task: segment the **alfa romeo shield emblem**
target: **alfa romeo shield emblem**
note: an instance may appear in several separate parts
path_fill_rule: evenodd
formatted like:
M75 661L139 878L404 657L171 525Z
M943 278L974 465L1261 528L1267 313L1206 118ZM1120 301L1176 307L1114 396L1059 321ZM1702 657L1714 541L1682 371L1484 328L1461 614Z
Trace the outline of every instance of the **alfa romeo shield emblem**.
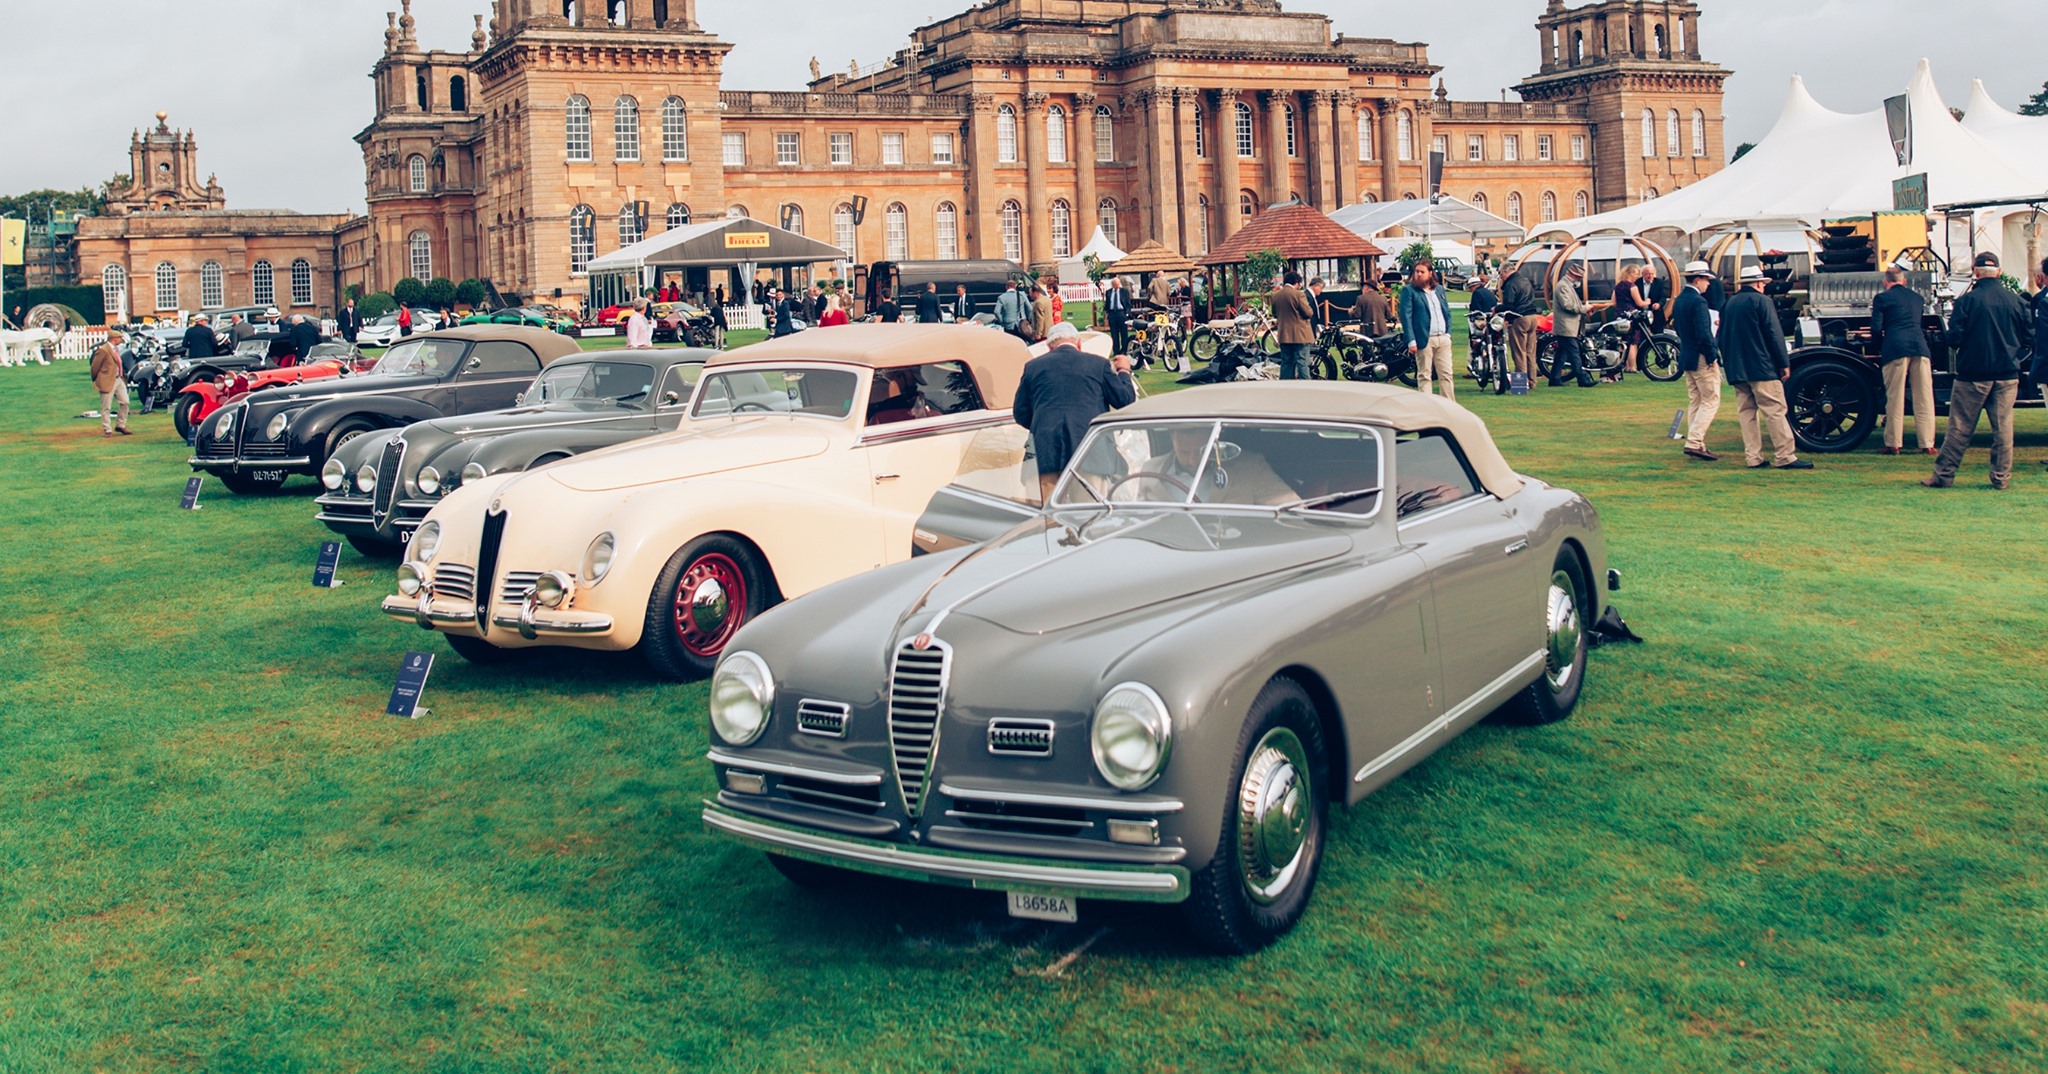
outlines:
M933 640L931 633L920 633L913 637L911 644L914 649L921 651L929 649Z

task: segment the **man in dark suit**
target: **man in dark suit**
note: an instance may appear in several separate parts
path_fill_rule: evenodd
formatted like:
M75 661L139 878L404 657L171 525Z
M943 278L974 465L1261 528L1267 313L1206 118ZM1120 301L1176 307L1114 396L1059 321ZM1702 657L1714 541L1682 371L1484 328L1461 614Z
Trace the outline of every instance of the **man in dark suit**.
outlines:
M1703 461L1715 461L1719 457L1706 447L1705 436L1718 411L1721 400L1720 355L1714 333L1711 312L1705 292L1714 277L1710 268L1704 261L1694 261L1685 266L1686 285L1681 289L1673 309L1672 323L1679 340L1678 367L1685 379L1688 393L1689 424L1683 450L1685 455Z
M309 357L314 346L321 342L319 326L303 315L294 315L290 330L294 353L301 362Z
M1916 441L1923 454L1932 454L1936 419L1931 373L1931 349L1923 329L1925 299L1907 284L1907 273L1896 265L1884 271L1885 286L1872 301L1871 341L1879 347L1886 398L1882 454L1899 456L1903 445L1906 394L1911 393Z
M1023 370L1013 406L1013 419L1032 434L1042 500L1048 498L1090 423L1097 415L1130 405L1136 398L1129 357L1119 354L1109 362L1080 350L1076 344L1080 332L1070 323L1055 324L1047 338L1052 347L1044 354L1029 361Z
M951 310L956 322L963 323L971 321L975 315L974 309L965 284L957 284Z
M1972 265L1976 279L1971 289L1954 302L1946 337L1956 345L1955 377L1951 388L1948 423L1932 476L1921 483L1929 487L1949 487L1974 436L1980 413L1988 418L1992 433L1990 487L2004 491L2010 484L2013 448L2012 412L2017 398L2021 358L2031 355L2033 337L2030 315L2021 296L2003 285L1998 255L1987 252L1978 254Z
M774 316L772 336L778 338L795 333L794 321L797 319L795 305L779 288L770 292L774 302Z
M927 282L918 297L915 311L918 322L925 324L937 324L943 321L941 300L937 292L935 282Z
M810 324L817 325L822 322L827 306L826 297L821 286L817 284L812 284L809 290L808 297L808 314L807 319Z
M1105 316L1111 337L1113 353L1121 354L1127 351L1129 332L1129 318L1131 310L1131 296L1126 289L1124 279L1120 276L1113 276L1104 295L1103 304Z
M1748 468L1756 469L1770 465L1782 470L1812 470L1814 465L1797 457L1794 435L1786 416L1787 408L1783 382L1789 377L1789 355L1775 305L1762 291L1767 278L1759 266L1743 268L1738 293L1730 297L1722 316L1717 342L1727 374L1737 396L1739 421ZM1759 427L1760 417L1763 428L1769 432L1775 460L1767 461L1762 454L1763 432Z
M351 297L337 316L337 328L343 339L352 344L355 342L363 323L361 315L355 304L355 300Z
M210 358L216 355L216 339L210 323L210 318L204 314L198 314L192 319L192 323L184 333L183 340L187 359Z

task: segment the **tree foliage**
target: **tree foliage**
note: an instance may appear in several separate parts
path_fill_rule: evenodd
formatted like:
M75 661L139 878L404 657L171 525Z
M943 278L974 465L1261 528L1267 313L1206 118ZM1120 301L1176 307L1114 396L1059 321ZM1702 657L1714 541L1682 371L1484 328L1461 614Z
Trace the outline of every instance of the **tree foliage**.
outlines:
M1751 151L1756 148L1756 143L1750 142L1745 142L1738 145L1730 161L1732 163L1741 159Z
M450 278L437 276L425 285L423 296L427 304L434 309L443 309L453 305L456 297L456 284Z
M2019 107L2018 114L2028 116L2048 116L2048 82L2044 82L2042 89L2036 93L2026 102Z
M358 303L358 310L365 320L372 319L393 311L397 305L395 298L388 292L375 292L361 298Z
M391 293L396 302L410 307L420 305L425 299L425 284L413 277L405 277L400 279L393 288Z
M474 309L479 307L485 302L488 292L487 285L480 279L470 278L462 281L455 288L454 296L456 304L466 306Z
M65 212L75 215L96 215L102 210L105 201L100 194L90 189L67 191L40 189L17 195L0 195L0 214L10 214L18 218L27 219L32 215L37 225L41 225L46 213L53 211Z
M1249 254L1241 269L1242 286L1249 291L1262 292L1270 287L1285 268L1287 260L1283 251L1275 248L1269 248Z
M1405 273L1418 263L1429 263L1433 265L1435 261L1433 247L1428 241L1417 241L1404 248L1397 254L1396 259Z

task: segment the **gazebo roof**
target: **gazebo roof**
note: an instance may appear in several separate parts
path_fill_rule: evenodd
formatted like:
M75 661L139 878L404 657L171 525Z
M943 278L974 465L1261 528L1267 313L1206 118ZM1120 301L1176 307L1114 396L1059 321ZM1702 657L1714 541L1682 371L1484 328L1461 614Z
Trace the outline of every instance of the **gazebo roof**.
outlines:
M1198 267L1192 262L1169 249L1157 240L1148 240L1135 250L1108 266L1111 271L1118 274L1139 273L1192 273Z
M1385 255L1386 251L1334 221L1329 216L1305 204L1292 203L1270 208L1255 217L1234 235L1202 258L1202 265L1215 266L1244 263L1255 253L1268 249L1279 249L1288 261L1353 258Z

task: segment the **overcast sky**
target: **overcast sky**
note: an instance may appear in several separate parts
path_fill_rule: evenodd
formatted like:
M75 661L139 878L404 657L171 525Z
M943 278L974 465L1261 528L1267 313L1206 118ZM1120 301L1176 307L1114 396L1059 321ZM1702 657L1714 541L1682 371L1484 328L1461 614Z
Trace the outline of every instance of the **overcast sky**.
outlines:
M163 108L174 126L195 129L201 169L218 173L232 208L281 208L328 212L362 208L363 164L352 136L371 120L373 97L367 74L381 52L385 15L398 0L208 0L203 6L150 0L98 0L85 27L77 5L0 0L0 24L14 44L0 70L0 100L10 124L0 162L0 192L90 186L128 168L126 135ZM1726 97L1728 146L1763 137L1777 113L1789 76L1800 73L1824 106L1862 112L1904 88L1919 57L1931 59L1940 88L1952 106L1966 104L1971 77L1982 77L1996 100L2011 109L2048 81L2048 1L2031 0L1701 0L1703 55L1734 71ZM733 45L723 82L727 89L796 89L807 79L807 60L815 53L828 71L882 60L904 44L912 27L958 12L967 0L872 0L840 5L700 0L699 21ZM1285 0L1288 9L1329 12L1340 34L1427 42L1455 99L1499 99L1503 88L1536 70L1538 55L1533 25L1544 0L1471 0L1459 5L1413 0ZM426 48L467 49L474 13L488 12L488 0L414 0L419 37Z

